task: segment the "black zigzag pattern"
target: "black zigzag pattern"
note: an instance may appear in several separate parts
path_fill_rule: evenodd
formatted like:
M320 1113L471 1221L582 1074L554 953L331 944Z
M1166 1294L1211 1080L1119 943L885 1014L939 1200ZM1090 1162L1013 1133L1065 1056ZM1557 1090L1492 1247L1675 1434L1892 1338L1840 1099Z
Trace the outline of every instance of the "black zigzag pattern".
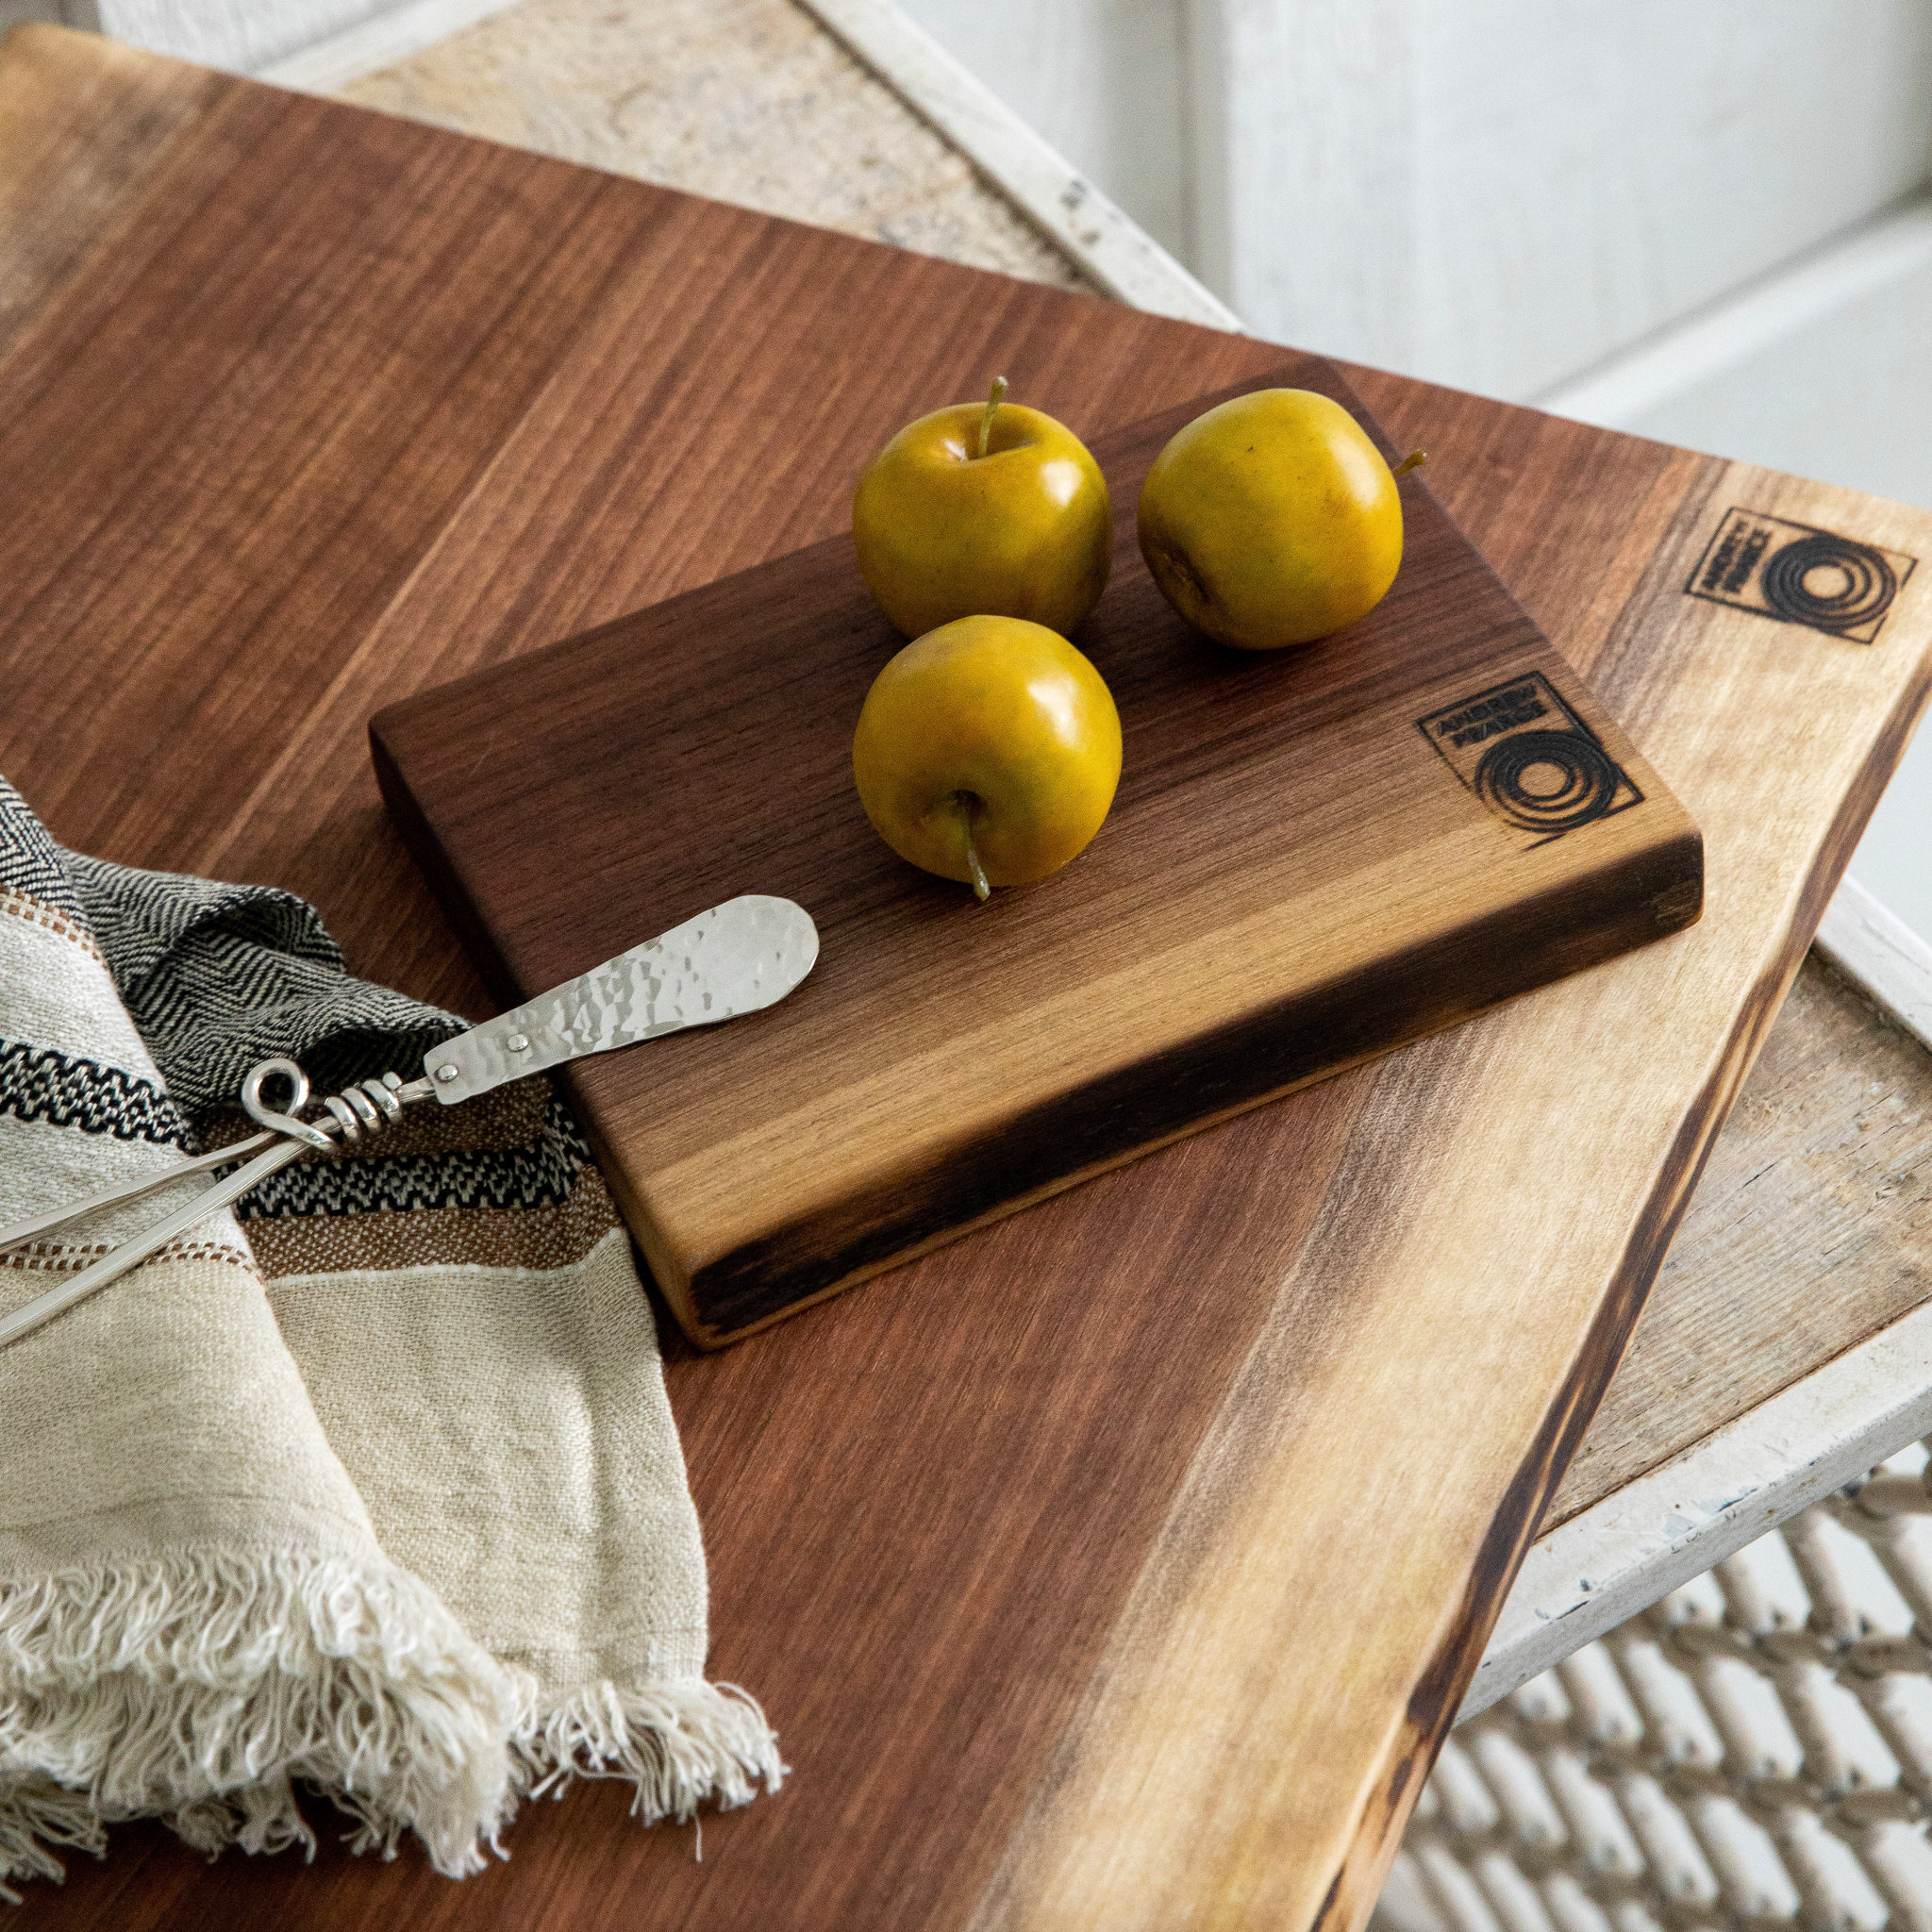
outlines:
M122 867L58 848L15 791L0 778L0 887L20 889L92 927L120 993L159 1070L165 1090L122 1072L45 1049L0 1041L0 1112L191 1149L195 1118L233 1108L245 1073L262 1058L282 1054L300 1061L318 1094L392 1070L412 1077L431 1045L465 1028L463 1020L348 974L341 952L314 908L290 892ZM531 1208L566 1203L591 1158L567 1108L552 1092L541 1130L525 1146L429 1156L390 1155L377 1143L367 1157L302 1162L284 1170L240 1205L247 1218L466 1206Z
M506 1149L471 1150L456 1156L381 1155L300 1162L273 1175L239 1204L237 1212L245 1220L283 1216L457 1208L531 1208L560 1206L569 1200L591 1154L567 1108L553 1096L542 1129L532 1143Z
M0 890L15 889L66 914L80 924L83 910L59 849L14 788L0 776Z
M412 1078L431 1046L466 1027L463 1020L350 975L316 908L287 891L137 870L66 852L61 854L121 993L172 1094L191 1119L233 1108L242 1078L258 1060L277 1055L297 1059L319 1095L391 1070ZM301 1162L280 1171L237 1206L243 1218L416 1209L458 1206L531 1208L560 1205L570 1198L591 1156L568 1110L553 1092L541 1130L525 1146L429 1156L391 1155L377 1141L367 1156Z
M141 1141L190 1151L190 1125L174 1100L150 1082L124 1071L26 1043L0 1039L0 1112L29 1122L41 1122L128 1141Z
M311 905L276 888L228 885L117 866L77 854L67 854L75 883L124 999L172 1092L192 1117L233 1104L246 1071L264 1058L282 1054L299 1060L319 1092L393 1069L410 1077L430 1046L464 1027L464 1021L347 974L340 950Z

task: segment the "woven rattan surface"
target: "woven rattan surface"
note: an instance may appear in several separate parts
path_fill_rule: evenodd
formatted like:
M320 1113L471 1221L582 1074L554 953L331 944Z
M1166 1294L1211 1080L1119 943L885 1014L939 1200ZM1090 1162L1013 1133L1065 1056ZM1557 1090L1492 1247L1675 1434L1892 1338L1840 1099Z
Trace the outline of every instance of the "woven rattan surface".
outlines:
M1922 1932L1932 1924L1932 1536L1923 1447L1912 1447L1855 1491L1804 1512L1539 1676L1454 1733L1417 1805L1378 1911L1378 1932L1653 1932L1662 1926L1803 1924L1814 1932Z

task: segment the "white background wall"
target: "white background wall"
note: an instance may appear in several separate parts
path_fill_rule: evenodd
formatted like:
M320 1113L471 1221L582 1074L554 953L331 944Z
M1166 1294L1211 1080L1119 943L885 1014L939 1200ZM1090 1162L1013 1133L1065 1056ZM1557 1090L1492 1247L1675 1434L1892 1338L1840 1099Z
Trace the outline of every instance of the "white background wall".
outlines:
M1178 258L1190 262L1193 254L1184 95L1186 21L1179 0L912 0L904 9Z
M1366 0L1357 8L1271 0L1226 0L1198 8L1199 169L1225 176L1224 216L1202 224L1200 269L1254 327L1491 394L1529 397L1807 248L1920 184L1932 153L1932 9L1922 0Z
M47 22L92 31L205 64L249 72L302 50L319 41L422 0L0 0L0 30L24 22Z
M0 30L18 24L36 21L60 24L92 25L88 23L68 22L59 0L0 0Z

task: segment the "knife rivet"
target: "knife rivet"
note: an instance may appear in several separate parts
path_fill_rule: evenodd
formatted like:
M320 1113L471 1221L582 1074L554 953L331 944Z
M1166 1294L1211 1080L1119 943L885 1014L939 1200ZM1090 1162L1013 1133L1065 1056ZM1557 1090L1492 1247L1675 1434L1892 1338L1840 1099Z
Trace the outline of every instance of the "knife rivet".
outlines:
M520 1033L513 1033L507 1038L504 1044L508 1050L513 1053L522 1053L528 1049L529 1043L526 1038Z
M434 1076L438 1081L445 1084L458 1078L459 1074L459 1068L455 1063L445 1063L435 1068Z

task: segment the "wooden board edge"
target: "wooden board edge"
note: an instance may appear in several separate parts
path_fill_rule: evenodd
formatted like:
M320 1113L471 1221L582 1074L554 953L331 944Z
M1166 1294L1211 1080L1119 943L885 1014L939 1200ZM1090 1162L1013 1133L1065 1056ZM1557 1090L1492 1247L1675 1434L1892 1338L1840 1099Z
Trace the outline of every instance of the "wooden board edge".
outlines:
M420 867L435 899L449 919L500 1011L521 1000L508 967L462 883L457 868L402 775L388 736L396 715L407 704L389 707L371 717L368 727L372 761L380 795L406 846Z
M1873 809L1932 693L1931 649L1860 766L1859 779L1842 799L1800 890L1787 929L1736 1016L1721 1055L1658 1166L1656 1185L1593 1320L1516 1474L1506 1489L1471 1564L1458 1610L1416 1678L1406 1710L1399 1752L1384 1770L1316 1922L1320 1932L1357 1932L1367 1922L1420 1789L1458 1713L1524 1558L1544 1531L1542 1518L1614 1375L1689 1201L1808 950Z
M713 1270L683 1271L668 1243L641 1232L657 1226L647 1203L624 1185L641 1239L681 1325L700 1349L723 1347L976 1229L1182 1139L1360 1065L1540 987L1686 929L1702 914L1702 834L1679 812L1679 823L1661 837L1621 857L1616 865L1472 922L1430 947L1388 961L1389 995L1369 1003L1378 1014L1399 1013L1390 1029L1282 1077L1277 1053L1283 1037L1318 1038L1331 1050L1345 1023L1341 1006L1361 1002L1363 973L1318 991L1317 999L1284 1001L1224 1028L1216 1065L1231 1097L1203 1111L1182 1097L1158 1060L1139 1063L1105 1082L1091 1083L1011 1123L1001 1143L1076 1145L1082 1121L1142 1122L1165 1109L1171 1117L1150 1135L1141 1128L1099 1144L1068 1172L1009 1193L965 1161L943 1166L944 1186L911 1198L908 1180L888 1181L861 1200L793 1231L800 1245L832 1257L816 1278L794 1266L774 1275L767 1270L774 1237L722 1257ZM1605 892L1610 910L1595 925L1572 927L1557 972L1512 941L1554 903L1583 904L1590 892ZM1479 1003L1440 1005L1441 989L1454 983L1459 956L1508 957L1518 968ZM845 1226L854 1208L877 1220L856 1243ZM722 1300L720 1283L748 1280L753 1285ZM1321 1007L1324 995L1337 1003L1333 1015Z

